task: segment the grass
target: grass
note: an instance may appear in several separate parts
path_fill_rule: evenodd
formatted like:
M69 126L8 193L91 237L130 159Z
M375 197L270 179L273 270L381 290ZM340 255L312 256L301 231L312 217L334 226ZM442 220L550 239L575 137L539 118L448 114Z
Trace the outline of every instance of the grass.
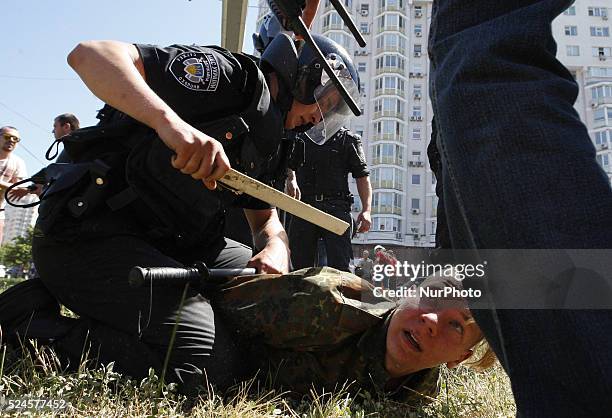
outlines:
M442 368L442 389L439 397L430 406L412 407L374 396L364 392L352 397L342 388L332 394L314 393L298 401L281 393L259 388L254 384L246 383L226 393L218 393L212 390L196 399L188 399L177 393L175 385L164 385L160 393L159 379L152 371L146 379L138 380L130 379L114 371L112 364L96 369L87 369L84 361L77 372L68 373L63 370L53 351L45 347L35 347L20 353L8 351L0 344L0 408L3 399L28 398L60 399L70 405L64 410L29 410L30 416L130 416L147 417L152 416L175 417L181 416L204 417L294 417L304 418L327 417L477 417L487 418L515 416L515 408L508 379L499 366L484 372L478 373L465 368L451 369ZM4 290L10 283L0 280L0 291ZM9 412L0 410L1 416L10 416ZM22 416L24 411L14 412L12 416Z

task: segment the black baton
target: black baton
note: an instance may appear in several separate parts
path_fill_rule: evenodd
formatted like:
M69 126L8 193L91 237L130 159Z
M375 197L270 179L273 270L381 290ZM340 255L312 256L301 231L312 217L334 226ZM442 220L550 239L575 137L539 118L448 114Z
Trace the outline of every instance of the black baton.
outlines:
M231 277L257 274L255 268L230 268L210 269L203 263L196 263L195 266L182 268L178 267L141 267L137 266L132 268L128 276L128 280L130 287L137 288L150 283L157 285L183 285L187 283L194 284L206 283L218 279L225 279Z

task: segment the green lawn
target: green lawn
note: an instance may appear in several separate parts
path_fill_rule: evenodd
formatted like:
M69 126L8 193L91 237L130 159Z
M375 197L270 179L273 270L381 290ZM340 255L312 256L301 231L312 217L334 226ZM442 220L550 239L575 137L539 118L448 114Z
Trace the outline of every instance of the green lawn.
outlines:
M130 380L113 371L111 367L89 370L83 364L78 373L64 373L51 350L45 348L23 355L5 351L5 344L0 347L0 409L2 404L1 396L10 399L27 397L57 399L71 405L60 411L28 411L32 415L65 416L159 416L229 417L388 417L479 417L486 418L515 416L515 408L508 379L499 366L480 373L462 367L453 370L443 369L441 394L433 403L424 407L411 407L375 397L365 392L353 398L341 390L333 394L316 394L298 401L271 391L239 388L223 395L213 391L197 399L187 399L177 394L174 387L165 386L160 390L158 379L154 374L141 381ZM19 279L0 279L0 292ZM0 410L0 415L7 416L7 411ZM22 412L17 413L13 416L22 416Z

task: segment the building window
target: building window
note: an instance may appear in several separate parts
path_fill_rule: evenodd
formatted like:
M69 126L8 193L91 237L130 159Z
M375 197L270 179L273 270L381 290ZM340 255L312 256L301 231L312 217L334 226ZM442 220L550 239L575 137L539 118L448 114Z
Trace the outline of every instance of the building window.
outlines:
M366 72L366 63L364 62L359 62L358 65L358 71L361 72Z
M420 185L421 183L421 176L418 174L413 174L411 177L411 183L414 185Z
M412 198L411 201L411 209L420 209L420 199L416 198Z
M607 98L612 97L612 85L608 84L608 85L597 86L597 87L592 88L592 99L595 100L602 98Z
M420 84L415 84L413 87L413 96L416 98L421 98L422 96L422 85Z
M605 123L606 111L605 107L601 109L598 109L593 112L593 120L595 125L601 125Z
M571 6L563 12L564 15L575 16L576 14L576 8L575 6Z
M612 133L612 131L601 131L595 133L595 141L596 145L604 145L608 144L608 141L609 133Z
M366 22L362 22L360 25L360 32L363 34L369 34L369 24Z
M423 11L422 6L414 6L414 17L417 18L421 18L423 15Z
M612 77L612 67L589 67L588 72L589 77Z
M415 44L414 47L414 52L415 56L420 56L420 55L422 52L422 45L420 44Z
M421 128L419 127L414 127L412 131L412 140L420 140L421 138Z
M413 106L412 111L412 116L416 118L418 118L422 117L422 115L421 106Z
M588 10L588 14L589 16L602 17L608 17L607 8L599 7L589 7Z
M612 56L612 47L593 47L592 50L593 56L596 57L604 58Z
M565 26L564 33L565 31L565 35L570 36L577 36L577 26Z
M580 54L579 46L575 45L567 45L566 48L566 55L569 56L579 56Z
M418 37L422 36L422 24L415 24L414 27L414 34Z
M595 27L591 26L590 28L590 32L591 36L596 37L608 37L610 36L609 27Z
M365 3L362 3L360 6L360 14L364 16L367 16L369 13L369 4Z

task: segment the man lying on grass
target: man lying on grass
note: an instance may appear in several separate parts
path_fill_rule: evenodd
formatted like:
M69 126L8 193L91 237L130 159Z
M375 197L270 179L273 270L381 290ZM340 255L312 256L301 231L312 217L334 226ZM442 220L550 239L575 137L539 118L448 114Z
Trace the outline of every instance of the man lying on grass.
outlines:
M445 363L451 368L470 359L476 347L481 354L469 363L484 369L493 363L494 357L476 323L472 320L465 299L407 298L398 303L373 296L372 285L356 276L329 268L318 269L310 268L283 275L259 275L234 278L214 291L203 291L213 309L199 314L215 316L211 319L216 326L211 336L213 350L201 350L201 380L196 383L181 381L181 369L171 363L166 372L167 380L177 382L184 393L191 393L208 382L220 389L255 376L266 380L273 387L300 395L312 391L332 391L348 384L348 391L366 390L372 393L383 393L398 401L411 403L430 400L438 394L438 366ZM450 278L429 277L420 286L441 289L448 286L460 287L460 282ZM89 353L99 353L98 362L115 361L115 370L129 374L121 359L107 358L103 345L89 348ZM60 336L51 344L60 357L71 361L74 366L79 362L62 352L62 340ZM6 333L17 328L7 320L6 309L0 308L0 323ZM16 286L33 286L34 279ZM0 307L7 299L7 293L0 296ZM32 330L36 328L35 319L28 322ZM192 332L179 326L177 333ZM185 349L175 344L173 351ZM152 292L165 291L154 286ZM13 298L17 296L14 286Z
M373 296L372 285L356 276L327 268L298 271L284 276L262 275L255 277L234 279L220 291L212 301L214 309L237 330L237 337L249 348L249 362L265 376L270 376L274 387L280 387L300 393L308 393L311 389L332 391L350 382L349 391L362 389L386 394L399 401L411 402L431 399L438 394L438 366L445 363L450 367L455 367L472 356L475 348L479 348L479 358L470 362L476 367L485 368L492 365L494 357L476 323L472 320L465 299L443 299L405 298L399 304ZM441 289L448 286L461 287L460 282L449 278L429 277L420 286Z

